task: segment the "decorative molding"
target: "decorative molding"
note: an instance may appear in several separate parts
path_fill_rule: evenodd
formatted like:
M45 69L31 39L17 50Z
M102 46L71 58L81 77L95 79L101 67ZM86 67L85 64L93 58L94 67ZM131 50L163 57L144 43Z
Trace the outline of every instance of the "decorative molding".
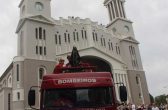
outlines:
M119 20L130 23L134 23L133 22L127 19L119 18L119 17L115 19L109 23L106 27L107 29L109 27Z
M41 15L37 15L35 16L31 16L20 19L16 30L16 33L18 33L24 24L26 20L29 20L38 22L51 25L55 25L54 21L47 18Z
M123 41L131 42L137 44L139 44L139 42L135 39L132 37L131 36L121 39L121 43Z

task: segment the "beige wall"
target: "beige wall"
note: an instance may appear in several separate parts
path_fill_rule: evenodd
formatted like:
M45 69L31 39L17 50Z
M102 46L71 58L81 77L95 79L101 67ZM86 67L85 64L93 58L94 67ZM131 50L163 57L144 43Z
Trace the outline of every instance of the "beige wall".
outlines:
M2 110L4 110L4 105L5 107L4 102L4 91L2 89L0 92L0 106Z
M150 104L149 92L147 86L147 84L144 71L140 71L128 70L128 77L130 86L132 99L133 103L137 104L137 105L145 103L146 104ZM138 77L140 79L138 84L137 85L136 77ZM141 93L141 97L139 96Z
M26 59L24 62L24 95L25 93L24 97L25 101L24 99L24 106L27 108L29 108L28 104L27 100L28 102L27 94L28 96L28 92L31 86L38 86L39 83L38 76L39 78L38 74L38 70L41 66L42 67L46 68L46 74L51 74L53 71L55 66L55 62L53 61L45 61ZM36 104L37 108L39 104L39 102L40 101L36 100ZM39 99L38 94L36 94L36 99L38 99Z
M0 110L8 110L9 106L10 108L10 110L14 110L12 108L13 103L12 105L12 89L10 88L4 87L0 92ZM10 94L10 100L8 100L8 94ZM8 105L10 102L10 106Z

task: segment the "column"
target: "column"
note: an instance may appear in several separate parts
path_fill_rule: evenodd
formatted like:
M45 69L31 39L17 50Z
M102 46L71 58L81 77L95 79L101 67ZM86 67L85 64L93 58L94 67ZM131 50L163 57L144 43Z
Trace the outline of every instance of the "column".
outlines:
M138 78L139 82L140 86L139 84L140 88L141 95L142 103L144 104L145 103L144 98L143 90L142 89L141 80L139 76Z
M115 0L113 1L114 5L113 3L114 6L116 17L119 17L118 9L117 0Z
M123 2L119 1L120 13L121 17L124 17L122 8L122 4L121 3Z
M118 16L121 17L121 10L119 4L120 0L116 0L117 12L118 10Z
M126 18L126 16L124 8L124 2L121 2L121 5L124 18Z
M112 11L109 3L107 6L109 14L110 21L112 21L112 15L111 11Z
M127 74L125 75L126 83L127 90L128 96L128 101L131 102L132 102L132 98L130 88L128 79L128 75Z
M113 19L115 19L114 10L112 7L112 2L109 3L109 4L111 12L112 18Z
M113 16L115 20L116 16L114 5L113 1L111 1L110 4L111 4L111 8L113 15Z
M118 4L120 13L120 17L123 17L122 11L121 2L122 1L118 0Z
M117 84L113 85L115 86L116 94L117 99L119 100L120 99L119 96L119 90L118 92L119 88L119 85ZM114 83L118 83L119 82L118 79L118 73L114 73L114 77L113 80L114 78Z

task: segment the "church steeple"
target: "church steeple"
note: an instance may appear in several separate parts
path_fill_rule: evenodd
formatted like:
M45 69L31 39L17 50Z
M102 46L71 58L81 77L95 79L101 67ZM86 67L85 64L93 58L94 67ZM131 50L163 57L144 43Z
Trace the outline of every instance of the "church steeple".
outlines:
M107 7L109 15L110 22L109 23L107 26L108 29L112 30L113 34L116 35L121 38L130 37L134 38L135 37L132 24L132 21L131 21L127 19L124 7L125 0L105 0L104 3L105 6Z
M20 11L20 18L23 18L31 16L40 15L47 17L51 17L51 8L50 4L51 0L22 0L19 5Z
M107 7L109 15L110 22L114 21L115 19L120 18L126 19L126 16L124 8L124 2L126 1L122 0L105 0L104 5Z

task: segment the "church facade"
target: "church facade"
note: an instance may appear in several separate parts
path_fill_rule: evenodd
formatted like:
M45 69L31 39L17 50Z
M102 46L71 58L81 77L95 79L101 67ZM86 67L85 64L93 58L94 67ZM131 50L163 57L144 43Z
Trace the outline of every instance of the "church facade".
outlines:
M20 19L16 31L18 35L18 45L17 56L13 58L13 62L9 66L0 78L0 107L2 107L2 110L30 110L27 99L28 93L31 86L40 86L43 75L52 73L53 69L60 58L66 59L67 55L69 55L74 45L78 48L82 60L87 61L92 64L98 67L98 71L107 71L112 73L113 77L115 83L123 83L126 85L128 93L128 103L143 104L150 104L148 89L144 70L142 65L141 58L138 45L140 44L135 38L135 37L131 21L127 19L124 7L124 0L105 0L104 3L108 11L109 15L109 24L106 26L100 25L96 22L91 21L89 18L83 19L76 17L68 17L68 19L61 18L58 20L53 19L51 16L51 5L50 7L51 0L22 0L19 5L20 11ZM119 96L118 89L119 85L115 85L117 97L119 101ZM40 100L36 100L36 107L39 108L39 101ZM35 97L39 99L39 94Z

